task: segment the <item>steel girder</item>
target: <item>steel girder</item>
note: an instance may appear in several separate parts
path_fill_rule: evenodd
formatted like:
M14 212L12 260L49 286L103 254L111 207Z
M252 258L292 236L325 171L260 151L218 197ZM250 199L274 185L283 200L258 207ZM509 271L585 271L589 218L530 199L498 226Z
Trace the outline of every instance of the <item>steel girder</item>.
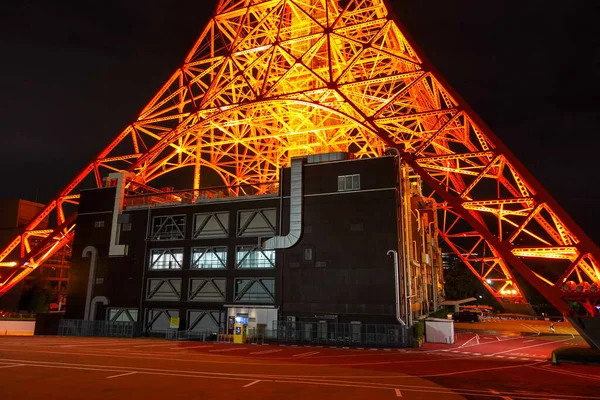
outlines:
M0 286L0 296L72 238L74 216L66 217L65 203L77 203L78 191L87 182L102 187L102 176L108 172L126 170L134 173L139 186L189 166L189 187L199 191L204 167L216 172L226 186L259 186L277 181L279 171L293 156L333 151L350 151L360 158L381 156L389 146L399 150L403 161L427 183L442 212L440 235L499 301L526 302L524 295L515 278L516 271L563 313L576 313L571 301L581 304L588 314L597 315L595 295L589 288L600 281L597 247L423 57L383 0L221 0L214 14L183 63L136 118L34 219L0 254L0 265L14 271ZM52 213L57 228L52 231L36 231L39 224ZM33 246L28 238L41 235L49 239ZM21 250L16 260L5 261L17 247Z

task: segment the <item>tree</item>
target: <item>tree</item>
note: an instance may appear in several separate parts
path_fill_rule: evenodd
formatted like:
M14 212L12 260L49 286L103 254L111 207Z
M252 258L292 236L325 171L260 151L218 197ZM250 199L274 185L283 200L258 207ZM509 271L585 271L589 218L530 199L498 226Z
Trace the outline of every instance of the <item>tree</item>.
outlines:
M41 280L36 280L31 287L25 290L20 300L19 309L34 313L43 312L47 311L49 307L50 293L45 289Z
M491 307L498 308L499 304L496 300L468 268L463 263L459 263L449 268L444 271L445 286L446 300L460 300L471 297L476 298L478 303L493 306Z

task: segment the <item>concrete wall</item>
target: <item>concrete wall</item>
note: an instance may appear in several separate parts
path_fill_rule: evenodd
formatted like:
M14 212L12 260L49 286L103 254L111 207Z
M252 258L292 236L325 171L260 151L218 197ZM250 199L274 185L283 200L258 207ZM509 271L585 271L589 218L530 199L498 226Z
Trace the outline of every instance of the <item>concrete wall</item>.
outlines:
M25 336L34 335L35 321L0 321L0 336Z

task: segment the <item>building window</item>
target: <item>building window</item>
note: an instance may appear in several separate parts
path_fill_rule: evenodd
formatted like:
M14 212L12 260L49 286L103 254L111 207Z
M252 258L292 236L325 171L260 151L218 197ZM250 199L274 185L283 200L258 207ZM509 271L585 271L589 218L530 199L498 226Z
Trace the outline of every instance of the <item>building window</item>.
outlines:
M153 270L176 269L182 269L183 261L183 248L178 248L176 249L152 249L150 255L150 262L149 269Z
M201 247L192 249L192 262L191 269L221 269L227 267L227 247Z
M226 278L191 278L188 290L188 301L211 302L225 302L226 282Z
M338 191L345 191L360 190L360 174L355 174L353 175L348 175L338 176Z
M148 279L146 299L156 301L177 301L181 299L181 278L169 279Z
M240 246L237 248L236 261L236 268L246 269L255 268L275 268L275 250L269 250L260 248L256 246Z
M175 240L184 239L185 225L185 215L175 215L173 216L161 216L153 217L152 225L151 240Z
M252 278L246 278L244 279L236 279L235 284L235 302L274 303L274 287L275 283L274 279Z
M105 226L105 222L103 221L95 221L94 223L94 227L97 228L101 228Z
M214 213L205 213L195 214L194 216L193 239L217 238L226 238L229 234L229 212L218 212Z
M108 321L121 322L137 322L138 318L138 309L114 308L109 308L107 317Z
M275 207L270 209L250 210L240 211L238 215L237 237L276 236L276 227L277 215Z
M305 247L303 250L303 259L305 262L309 262L313 261L313 249L310 247Z

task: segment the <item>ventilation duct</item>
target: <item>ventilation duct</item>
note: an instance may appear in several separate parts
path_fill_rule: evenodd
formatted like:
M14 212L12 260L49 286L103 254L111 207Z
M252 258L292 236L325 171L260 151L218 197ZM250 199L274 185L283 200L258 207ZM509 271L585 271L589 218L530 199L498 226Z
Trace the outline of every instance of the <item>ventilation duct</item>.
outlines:
M266 249L281 249L290 248L297 244L302 234L302 212L303 190L302 183L304 158L297 158L291 160L291 173L290 204L290 232L285 236L277 236L269 239L264 242L262 247Z

